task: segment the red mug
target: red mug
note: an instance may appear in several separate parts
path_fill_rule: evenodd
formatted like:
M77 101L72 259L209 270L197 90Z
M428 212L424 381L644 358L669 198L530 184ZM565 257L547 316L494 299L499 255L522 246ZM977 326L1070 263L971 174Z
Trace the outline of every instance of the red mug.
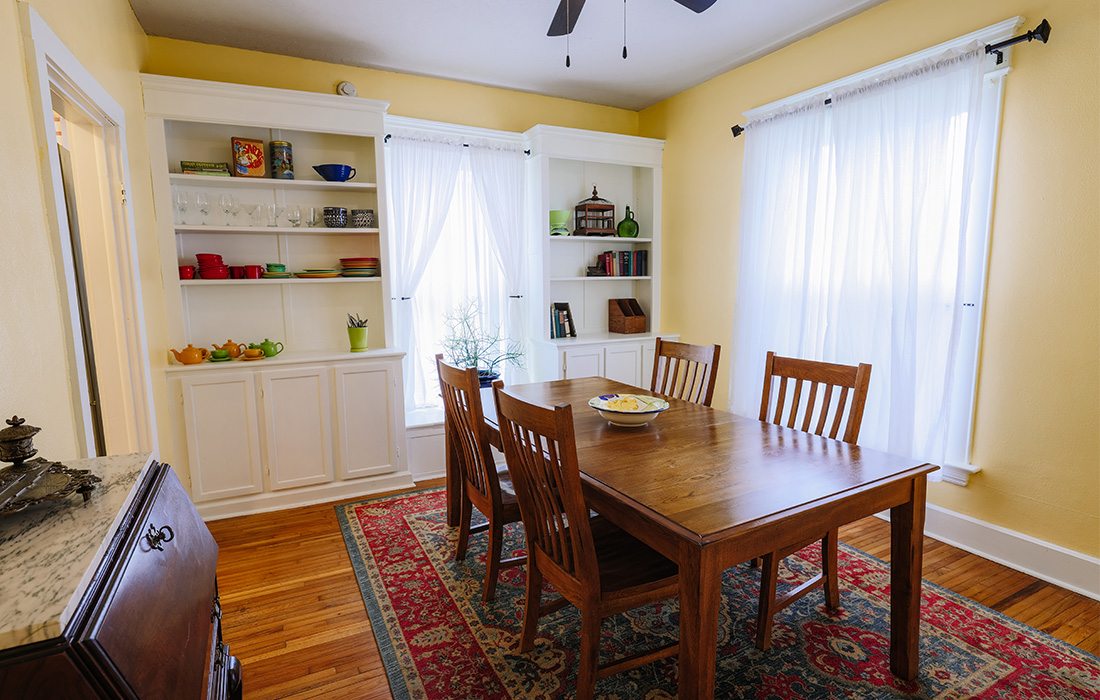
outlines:
M244 270L245 278L250 279L260 279L263 271L263 265L245 265Z
M195 278L195 273L196 271L195 266L189 265L181 265L178 267L179 273L179 279L184 280L190 280Z
M243 279L246 277L245 272L245 266L230 266L229 270L231 279Z

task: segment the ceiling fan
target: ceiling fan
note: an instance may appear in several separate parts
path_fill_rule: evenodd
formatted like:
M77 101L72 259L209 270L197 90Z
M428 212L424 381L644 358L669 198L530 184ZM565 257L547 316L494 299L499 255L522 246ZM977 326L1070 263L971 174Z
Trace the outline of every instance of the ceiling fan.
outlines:
M573 30L586 0L561 0L546 36L561 36L570 34ZM673 0L683 6L697 13L701 13L714 4L717 0Z

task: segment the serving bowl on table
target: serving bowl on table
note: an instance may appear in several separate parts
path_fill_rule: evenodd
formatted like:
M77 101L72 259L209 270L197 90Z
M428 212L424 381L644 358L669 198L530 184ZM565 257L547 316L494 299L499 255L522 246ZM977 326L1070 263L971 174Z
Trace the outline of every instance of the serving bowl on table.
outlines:
M588 405L593 408L605 419L614 425L622 427L640 427L654 420L662 412L670 407L667 401L657 397L633 394L609 394L595 397L589 400Z

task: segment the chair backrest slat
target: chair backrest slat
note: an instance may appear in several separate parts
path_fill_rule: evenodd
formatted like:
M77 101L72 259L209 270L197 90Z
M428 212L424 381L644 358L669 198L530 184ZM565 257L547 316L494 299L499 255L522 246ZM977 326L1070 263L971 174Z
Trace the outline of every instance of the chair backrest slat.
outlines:
M599 575L588 518L588 510L581 487L571 407L567 405L550 408L529 403L507 392L499 381L494 384L494 394L504 451L512 477L530 550L537 550L541 562L552 564L562 574L575 580L577 587L599 587Z
M658 336L655 342L655 353L650 390L667 396L708 406L712 403L720 354L720 345L700 346L690 344L664 340Z
M451 429L447 436L458 456L464 481L485 500L500 506L500 488L496 468L485 431L480 393L480 384L476 368L461 369L444 363L442 355L437 355L436 360L441 392L448 424Z
M858 440L869 383L871 365L863 363L853 366L782 357L768 351L759 419L771 423L795 429L801 411L801 430L809 433L816 412L817 420L813 433L824 437L828 425L828 437L834 439L840 435L842 440L855 444ZM788 412L784 413L787 401L789 379L795 380ZM804 405L801 399L804 386L807 381L810 385L808 397ZM775 376L779 378L777 391L772 396ZM833 403L834 389L840 389L835 407ZM824 391L818 404L819 386L824 386Z

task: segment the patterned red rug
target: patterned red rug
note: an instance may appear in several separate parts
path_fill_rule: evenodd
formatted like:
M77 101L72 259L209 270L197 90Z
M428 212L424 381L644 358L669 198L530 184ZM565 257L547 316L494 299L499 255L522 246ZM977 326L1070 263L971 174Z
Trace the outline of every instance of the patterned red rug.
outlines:
M772 650L760 651L752 643L759 572L742 565L726 572L721 612L716 698L1097 698L1100 687L1100 659L934 584L924 582L922 601L921 667L918 682L904 683L890 675L888 664L888 565L843 543L840 555L841 613L827 615L820 592L811 593L777 616ZM443 491L433 490L337 507L338 516L395 698L572 698L580 617L571 606L541 619L536 647L530 654L516 654L524 588L525 567L505 570L493 605L480 602L486 536L474 535L465 563L451 561L458 530L446 526ZM678 604L671 601L604 620L600 660L621 657L629 650L654 647L678 635ZM676 697L676 659L668 659L599 681L596 692L604 698L620 700ZM820 551L809 548L787 560L783 584L793 585L816 571ZM522 527L509 526L504 556L523 553Z

